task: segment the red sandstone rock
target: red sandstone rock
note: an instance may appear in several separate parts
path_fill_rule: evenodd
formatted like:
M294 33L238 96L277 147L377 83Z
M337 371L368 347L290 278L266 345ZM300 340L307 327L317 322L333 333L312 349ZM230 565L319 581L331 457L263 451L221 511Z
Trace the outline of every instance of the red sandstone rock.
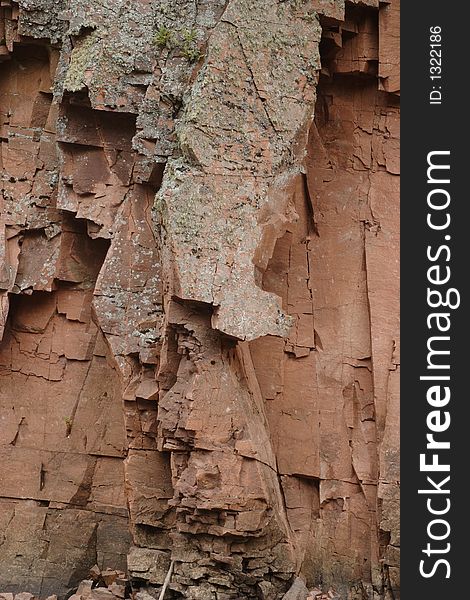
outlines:
M371 600L399 595L398 458L398 379L399 375L398 266L399 87L398 2L317 0L306 2L228 0L120 3L104 2L4 1L0 5L0 162L2 170L0 205L0 441L0 532L4 539L0 561L0 589L9 589L0 600L33 600L29 590L38 598L75 591L73 600L125 598L127 573L142 600L157 597L166 584L166 594L192 599L353 598L356 589Z

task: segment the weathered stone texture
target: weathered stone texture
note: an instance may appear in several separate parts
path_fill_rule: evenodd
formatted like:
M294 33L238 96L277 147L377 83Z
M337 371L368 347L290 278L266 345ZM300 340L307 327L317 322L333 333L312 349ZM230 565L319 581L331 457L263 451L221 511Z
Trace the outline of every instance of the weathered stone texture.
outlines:
M399 2L323 0L89 0L1 1L0 13L0 159L2 170L0 241L0 443L0 591L66 595L95 566L96 578L107 586L93 591L84 581L73 600L124 598L126 584L104 579L106 568L126 571L141 600L158 597L170 568L167 597L207 600L336 598L342 600L399 598L398 455L398 388L399 366L398 285L399 71L397 33Z

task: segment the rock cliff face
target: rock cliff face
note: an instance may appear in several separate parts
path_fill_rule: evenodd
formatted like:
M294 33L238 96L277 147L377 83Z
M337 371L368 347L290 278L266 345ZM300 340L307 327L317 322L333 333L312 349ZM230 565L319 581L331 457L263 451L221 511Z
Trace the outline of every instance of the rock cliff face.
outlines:
M127 571L134 585L157 597L171 564L172 574L165 597L204 600L306 598L298 575L312 588L334 589L337 599L399 599L398 334L399 135L398 0L31 0L0 0L0 159L2 170L0 242L0 403L0 591L66 595L94 566Z

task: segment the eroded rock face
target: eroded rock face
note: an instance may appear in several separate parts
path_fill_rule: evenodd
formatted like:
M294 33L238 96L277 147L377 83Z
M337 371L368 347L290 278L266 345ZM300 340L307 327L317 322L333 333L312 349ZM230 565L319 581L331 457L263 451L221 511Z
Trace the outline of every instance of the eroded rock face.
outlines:
M0 591L63 595L88 576L89 568L126 570L139 594L157 596L171 568L167 597L207 600L304 598L330 589L341 599L398 599L398 351L398 2L322 0L77 1L73 0L5 1L0 6L0 86L2 193L0 244L1 341L0 350L1 448Z

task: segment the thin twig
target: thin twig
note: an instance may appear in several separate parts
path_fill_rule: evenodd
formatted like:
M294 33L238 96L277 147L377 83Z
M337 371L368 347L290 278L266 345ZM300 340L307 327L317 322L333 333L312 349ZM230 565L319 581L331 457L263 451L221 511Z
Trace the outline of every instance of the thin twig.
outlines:
M163 587L159 596L159 600L164 600L165 593L170 582L174 566L174 560L172 560L168 571L163 584Z

